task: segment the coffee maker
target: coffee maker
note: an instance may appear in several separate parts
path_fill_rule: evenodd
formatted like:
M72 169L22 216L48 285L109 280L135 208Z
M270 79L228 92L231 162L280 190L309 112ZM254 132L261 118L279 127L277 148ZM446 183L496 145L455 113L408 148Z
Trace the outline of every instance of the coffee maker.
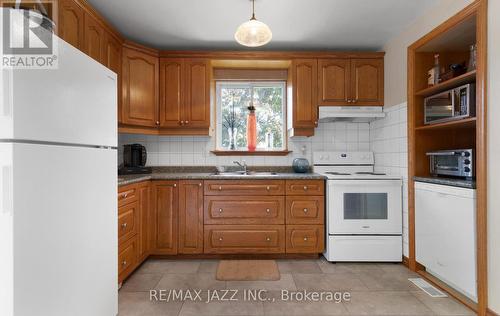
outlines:
M124 144L123 159L123 165L118 171L119 175L134 174L152 173L151 167L145 167L147 159L147 153L146 149L143 145L139 144Z

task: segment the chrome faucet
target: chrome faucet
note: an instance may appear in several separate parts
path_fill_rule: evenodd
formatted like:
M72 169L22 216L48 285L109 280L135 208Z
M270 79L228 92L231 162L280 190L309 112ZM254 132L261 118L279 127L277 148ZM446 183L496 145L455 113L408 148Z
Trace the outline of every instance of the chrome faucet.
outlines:
M233 161L233 163L238 165L239 166L243 168L244 175L245 174L247 174L247 165L245 161L243 159L242 162L237 161Z

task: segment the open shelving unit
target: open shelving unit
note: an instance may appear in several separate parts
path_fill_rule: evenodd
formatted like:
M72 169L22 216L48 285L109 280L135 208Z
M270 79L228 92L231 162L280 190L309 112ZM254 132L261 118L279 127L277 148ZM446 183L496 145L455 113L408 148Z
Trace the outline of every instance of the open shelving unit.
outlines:
M486 209L486 169L487 165L486 152L486 51L487 0L477 0L408 47L408 123L409 209L409 253L408 264L410 269L417 272L431 282L440 287L475 311L479 315L487 315L487 269L486 238L487 234ZM476 175L476 215L477 279L478 303L474 302L437 278L427 273L424 267L416 261L415 231L415 207L414 176L429 177L429 159L425 154L430 151L473 147L475 153ZM445 122L428 125L424 125L424 98L468 83L476 83L476 116L459 120ZM456 77L430 87L427 84L427 73L434 65L434 54L440 54L440 64L446 67L453 63L469 62L469 48L471 44L477 44L477 55L476 68Z

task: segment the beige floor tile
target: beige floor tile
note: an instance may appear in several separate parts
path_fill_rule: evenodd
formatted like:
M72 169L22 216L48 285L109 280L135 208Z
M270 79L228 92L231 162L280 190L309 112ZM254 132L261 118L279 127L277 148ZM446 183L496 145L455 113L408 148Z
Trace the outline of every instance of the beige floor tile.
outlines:
M434 315L434 313L414 296L410 292L396 291L389 291L365 292L351 292L351 301L343 303L351 315L396 315L400 316L407 315L426 315Z
M264 315L282 315L299 316L308 315L306 316L315 315L348 315L348 311L341 302L337 303L333 301L326 301L326 300L314 302L315 301L306 301L304 300L300 301L296 299L293 300L287 299L287 296L282 296L281 291L272 291L267 294L267 296L270 300L266 302L263 302L264 306Z
M296 260L290 259L292 260L277 260L278 265L280 273L298 273L309 274L322 273L322 272L318 264L318 260Z
M126 292L120 291L119 298L119 316L177 316L182 306L182 302L166 302L150 301L149 297L149 293L143 292Z
M200 265L198 269L198 273L213 273L215 274L216 272L219 261L220 260L202 260L201 262L200 260Z
M179 316L198 316L205 315L203 316L216 315L220 316L241 315L263 315L263 304L259 302L231 301L213 301L208 303L202 302L185 302L180 312Z
M200 266L200 260L170 260L154 259L150 259L145 262L137 271L136 273L196 273Z
M341 264L329 262L325 260L319 260L318 263L319 268L321 269L322 273L326 274L345 273L352 273L352 269L351 271L347 266Z
M456 300L450 297L444 298L434 298L422 291L413 291L412 294L425 305L438 315L460 316L465 315L475 315L475 313L464 305Z
M226 281L226 285L228 289L242 290L247 289L252 289L275 290L288 289L292 290L296 289L294 281L291 274L282 273L280 276L280 280L274 281Z
M332 291L336 291L367 290L367 288L355 274L349 273L344 274L294 274L293 276L297 289L303 289L315 291L327 290Z
M162 277L162 274L154 274L138 273L134 273L126 280L124 282L120 291L129 292L148 291L155 288L158 283Z
M210 273L192 273L190 274L164 274L157 285L156 284L156 289L198 289L207 290L224 289L226 286L226 282L216 280L214 275Z
M381 268L384 272L388 273L403 274L408 275L408 277L418 277L418 274L409 270L409 269L402 264L398 263L399 264L391 263L380 263L376 265Z
M412 283L407 279L410 278L415 277L415 274L409 271L405 272L401 271L397 273L391 272L385 272L373 273L365 272L357 274L359 278L366 286L370 290L400 291L416 291L419 289Z

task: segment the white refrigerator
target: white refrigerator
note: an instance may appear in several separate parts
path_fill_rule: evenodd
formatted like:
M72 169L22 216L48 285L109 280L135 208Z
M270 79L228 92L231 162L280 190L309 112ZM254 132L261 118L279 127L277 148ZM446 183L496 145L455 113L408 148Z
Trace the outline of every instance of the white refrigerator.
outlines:
M2 69L0 90L0 315L37 316L108 316L117 314L117 122L117 79L116 74L65 42L58 39L58 70L12 70Z

